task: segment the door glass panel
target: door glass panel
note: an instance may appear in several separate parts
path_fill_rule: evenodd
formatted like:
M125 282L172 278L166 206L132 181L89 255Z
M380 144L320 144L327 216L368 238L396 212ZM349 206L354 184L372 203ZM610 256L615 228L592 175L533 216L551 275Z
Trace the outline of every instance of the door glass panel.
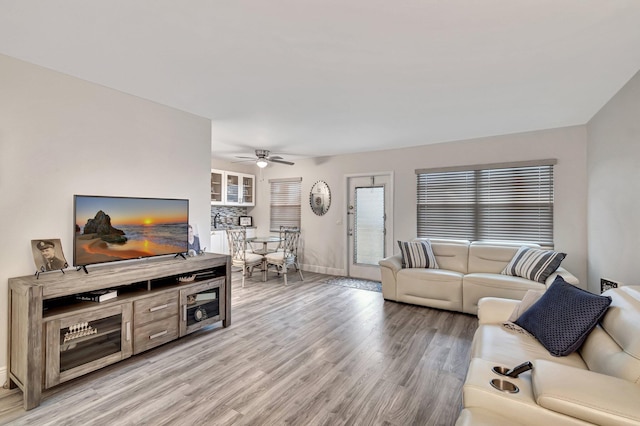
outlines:
M384 230L384 186L376 187L357 187L355 190L355 209L354 232L354 263L358 264L377 265L379 260L385 257Z
M219 316L220 312L219 305L219 297L220 287L214 287L195 293L187 295L187 312L186 316L187 320L187 328L207 319Z
M253 178L249 177L243 177L242 181L243 183L243 193L242 202L245 203L249 204L253 203Z
M118 352L122 350L121 340L122 320L122 315L118 314L93 321L75 324L61 330L60 335L60 373L69 370Z
M211 175L211 202L222 202L223 177L222 173L212 172Z
M227 202L232 203L239 203L239 176L235 175L227 174L227 183L226 187L227 195Z

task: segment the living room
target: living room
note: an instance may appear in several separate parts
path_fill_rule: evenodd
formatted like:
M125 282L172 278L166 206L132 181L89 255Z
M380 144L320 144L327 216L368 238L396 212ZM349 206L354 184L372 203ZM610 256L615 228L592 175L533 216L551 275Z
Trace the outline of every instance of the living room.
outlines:
M190 199L190 219L206 232L210 226L209 180L211 167L256 174L256 205L250 212L258 229L266 229L269 221L268 179L301 176L304 195L315 181L326 180L332 191L332 206L324 216L317 216L303 207L301 221L304 234L302 269L336 276L345 274L345 175L392 171L394 178L394 239L401 240L416 236L416 186L414 169L556 158L554 218L555 248L569 254L562 265L579 278L581 287L599 294L601 277L625 284L635 284L634 254L639 248L640 222L637 218L640 146L640 125L636 117L640 107L640 64L620 82L619 90L609 93L592 117L578 124L489 136L470 136L449 142L375 151L314 157L297 160L295 166L269 167L263 170L211 157L212 120L60 72L3 54L0 58L0 183L3 206L0 214L5 242L0 249L0 309L7 312L7 278L31 274L35 271L29 241L39 238L60 238L66 255L72 253L73 194L92 194L186 198ZM6 379L7 318L0 320L0 378Z

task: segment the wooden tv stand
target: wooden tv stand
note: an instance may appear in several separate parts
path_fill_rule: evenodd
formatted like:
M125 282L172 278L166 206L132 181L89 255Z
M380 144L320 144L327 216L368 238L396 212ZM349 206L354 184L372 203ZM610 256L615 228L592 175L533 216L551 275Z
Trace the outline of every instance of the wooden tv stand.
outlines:
M199 256L185 258L155 258L131 262L122 262L90 267L88 272L68 270L64 274L58 271L9 279L8 388L20 387L23 392L25 410L39 406L43 390L85 374L221 321L224 328L231 324L231 290L230 257L226 255L206 253ZM78 301L77 294L108 288L118 290L118 297L102 302Z

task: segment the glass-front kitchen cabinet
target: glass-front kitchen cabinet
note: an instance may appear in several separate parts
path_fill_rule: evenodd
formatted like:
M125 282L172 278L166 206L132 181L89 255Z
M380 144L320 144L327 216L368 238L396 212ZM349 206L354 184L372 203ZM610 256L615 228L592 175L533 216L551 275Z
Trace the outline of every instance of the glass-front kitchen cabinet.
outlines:
M211 174L211 205L255 206L255 176L253 175L212 169Z
M224 171L212 169L211 172L211 205L223 205L225 200L224 195L225 175Z

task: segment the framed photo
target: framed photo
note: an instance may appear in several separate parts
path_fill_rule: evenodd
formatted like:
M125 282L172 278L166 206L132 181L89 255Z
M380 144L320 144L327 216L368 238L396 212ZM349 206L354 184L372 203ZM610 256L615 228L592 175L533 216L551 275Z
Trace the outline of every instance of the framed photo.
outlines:
M614 288L618 288L618 283L612 280L607 279L605 278L601 278L600 283L601 281L601 293L602 293L607 290Z
M38 272L42 272L62 270L69 266L65 258L60 241L60 239L37 239L35 240L31 240L32 249L34 261Z
M187 254L190 256L194 256L198 255L202 253L202 248L201 250L198 228L196 224L188 224L188 249Z
M240 216L239 219L239 225L242 226L252 226L252 217L250 216Z

